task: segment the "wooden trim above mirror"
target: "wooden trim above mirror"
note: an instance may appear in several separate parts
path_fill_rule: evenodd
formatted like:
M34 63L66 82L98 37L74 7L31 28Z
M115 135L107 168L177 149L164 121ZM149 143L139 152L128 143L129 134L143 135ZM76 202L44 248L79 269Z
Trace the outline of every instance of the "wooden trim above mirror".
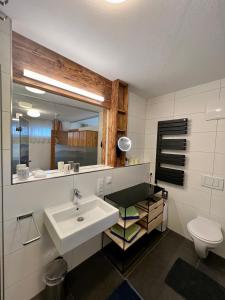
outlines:
M82 66L47 48L13 31L12 38L13 73L13 78L14 82L42 89L52 93L78 100L106 108L110 108L111 104L112 85L112 81ZM23 76L23 70L26 69L33 71L71 85L94 93L104 97L106 101L102 102L99 102L89 98L46 84L33 80Z
M13 31L12 36L12 49L13 71L13 81L20 84L30 86L44 90L48 92L102 107L104 108L103 123L102 152L102 163L106 163L111 166L125 166L125 154L123 153L118 157L116 154L116 144L119 137L127 134L128 110L128 85L120 80L112 81L80 65L53 51ZM104 97L105 101L101 102L73 93L57 87L27 78L23 74L24 68L52 78L62 82L88 91ZM108 139L107 136L107 119L108 121Z

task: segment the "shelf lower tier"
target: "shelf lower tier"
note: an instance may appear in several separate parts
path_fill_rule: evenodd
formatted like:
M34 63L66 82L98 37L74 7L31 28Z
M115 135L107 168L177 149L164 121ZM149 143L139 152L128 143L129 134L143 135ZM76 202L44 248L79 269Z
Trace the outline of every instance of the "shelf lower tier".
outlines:
M148 215L149 214L145 211L139 208L137 208L137 209L139 213L139 218L137 219L124 220L120 217L118 222L116 223L118 224L122 227L127 229L128 228L142 219Z
M119 238L113 234L111 233L110 229L106 230L105 233L110 239L118 245L121 249L125 251L131 246L138 240L147 233L147 230L145 228L141 228L140 232L137 235L134 240L129 243Z

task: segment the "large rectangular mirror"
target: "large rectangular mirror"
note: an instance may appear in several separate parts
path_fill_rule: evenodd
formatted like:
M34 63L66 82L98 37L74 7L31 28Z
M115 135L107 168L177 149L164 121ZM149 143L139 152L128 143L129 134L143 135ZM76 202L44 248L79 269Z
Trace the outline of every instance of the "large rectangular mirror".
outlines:
M86 166L100 164L102 163L102 149L103 109L97 106L67 98L14 83L13 86L12 109L12 170L13 178L16 178L17 165L22 164L26 164L29 168L30 172L36 169L47 170L56 170L58 161L66 163L73 161L80 164L80 166Z

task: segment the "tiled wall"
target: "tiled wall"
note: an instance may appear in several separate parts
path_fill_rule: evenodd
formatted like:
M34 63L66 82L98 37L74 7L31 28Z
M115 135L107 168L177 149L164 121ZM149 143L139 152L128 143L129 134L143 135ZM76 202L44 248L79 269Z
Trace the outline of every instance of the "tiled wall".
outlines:
M139 159L142 163L144 160L144 150L145 130L145 126L146 104L146 99L143 98L131 92L129 94L128 123L128 137L130 137L132 141L132 148L130 152L128 153L127 157L130 158L135 159Z
M145 181L147 177L149 168L148 164L108 170L66 177L57 178L34 182L5 187L4 202L5 234L5 274L6 300L24 300L29 299L43 289L44 285L42 279L45 265L53 259L58 256L58 254L43 224L43 209L50 206L66 202L71 201L73 196L73 188L78 187L84 197L96 193L97 183L98 178L104 178L105 183L108 176L112 176L112 184L104 184L104 193L106 194ZM32 211L35 213L35 217L38 222L42 236L40 240L30 245L25 247L21 245L21 238L16 219L17 216ZM101 249L101 236L99 235L65 255L65 257L71 269L96 252Z
M11 185L10 170L11 155L10 149L11 145L10 134L10 114L11 104L10 99L11 55L10 23L0 23L0 62L3 67L3 76L2 80L3 90L2 121L3 127L3 141L2 145L3 159L3 188L3 193L4 215L4 246L5 254L4 258L5 266L5 300L28 300L40 292L44 288L43 278L44 266L58 255L57 251L52 242L43 224L43 212L44 208L66 202L72 200L74 187L78 187L84 197L85 196L96 193L98 177L106 179L107 175L112 177L112 183L103 185L105 194L145 181L148 177L149 165L142 165L125 168L114 169L73 176L49 179L40 181L16 185ZM23 236L21 236L16 217L33 211L41 232L41 239L38 241L25 247L22 246ZM68 262L70 270L93 254L101 248L101 236L99 235L65 255L65 258ZM136 109L138 114L144 114L145 101L135 104L136 99L134 94L131 95L130 109L132 112L133 123L136 115ZM142 139L136 148L136 154L143 158L144 150L144 130L134 128L131 134L142 133ZM134 147L138 138L136 135L134 142ZM136 105L134 110L132 110L132 105Z
M148 100L147 105L146 124L145 147L145 159L152 161L151 170L154 176L155 168L155 159L157 124L158 120L165 120L188 117L189 121L189 133L187 137L188 142L187 159L187 163L184 169L186 173L185 186L181 187L160 182L161 185L167 187L169 191L169 227L184 236L189 237L186 227L187 222L198 215L202 215L215 220L221 223L223 227L223 232L225 237L225 191L214 190L201 186L201 175L207 174L225 178L225 120L218 120L206 121L205 116L206 106L208 101L216 101L220 98L225 102L225 79L212 82L159 97ZM215 251L220 255L225 257L225 242Z
M4 176L0 178L0 222L2 222L2 189L4 193L4 185L8 184L9 177L8 177L10 170L10 136L6 135L6 131L10 132L10 126L9 128L10 120L10 89L11 67L11 23L9 19L4 22L0 20L0 54L1 76L1 83L2 89L1 94L0 100L1 98L1 104L0 106L1 110L0 115L2 134L3 139L0 142L0 172L3 168L8 167L8 171L4 172ZM3 289L0 290L1 294L3 294ZM2 223L1 227L2 228Z

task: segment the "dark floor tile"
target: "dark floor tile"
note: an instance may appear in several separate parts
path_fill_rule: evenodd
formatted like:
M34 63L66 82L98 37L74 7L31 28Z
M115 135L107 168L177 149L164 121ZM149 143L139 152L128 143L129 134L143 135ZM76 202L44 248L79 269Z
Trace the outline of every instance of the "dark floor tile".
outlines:
M146 300L151 298L151 300L164 298L169 297L176 299L181 299L180 296L173 292L165 283L165 279L170 269L173 265L178 257L180 257L184 259L191 264L195 266L198 262L198 258L194 250L192 243L174 232L170 231L146 256L138 266L133 271L128 277L128 278L134 286L142 295Z
M112 265L104 256L101 251L87 260L68 274L67 281L67 285L74 296L76 300L94 300L92 299L101 300L106 300L117 287L122 283L123 279L119 273Z
M125 252L120 249L116 244L112 242L104 248L103 252L110 260L124 275L125 276L131 272L135 267L138 262L143 259L144 256L155 247L155 246L168 232L169 231L162 233L156 230L154 230L148 235L146 234L143 238L138 241L131 247L126 251Z
M36 296L30 300L45 300L45 297L44 292L42 292Z
M219 283L224 286L225 286L225 259L216 255L215 253L209 252L209 254L207 258L205 259L201 259L199 264L198 269L200 270Z
M167 285L165 284L163 284L162 287L162 289L159 294L158 297L159 300L183 300L184 298Z

